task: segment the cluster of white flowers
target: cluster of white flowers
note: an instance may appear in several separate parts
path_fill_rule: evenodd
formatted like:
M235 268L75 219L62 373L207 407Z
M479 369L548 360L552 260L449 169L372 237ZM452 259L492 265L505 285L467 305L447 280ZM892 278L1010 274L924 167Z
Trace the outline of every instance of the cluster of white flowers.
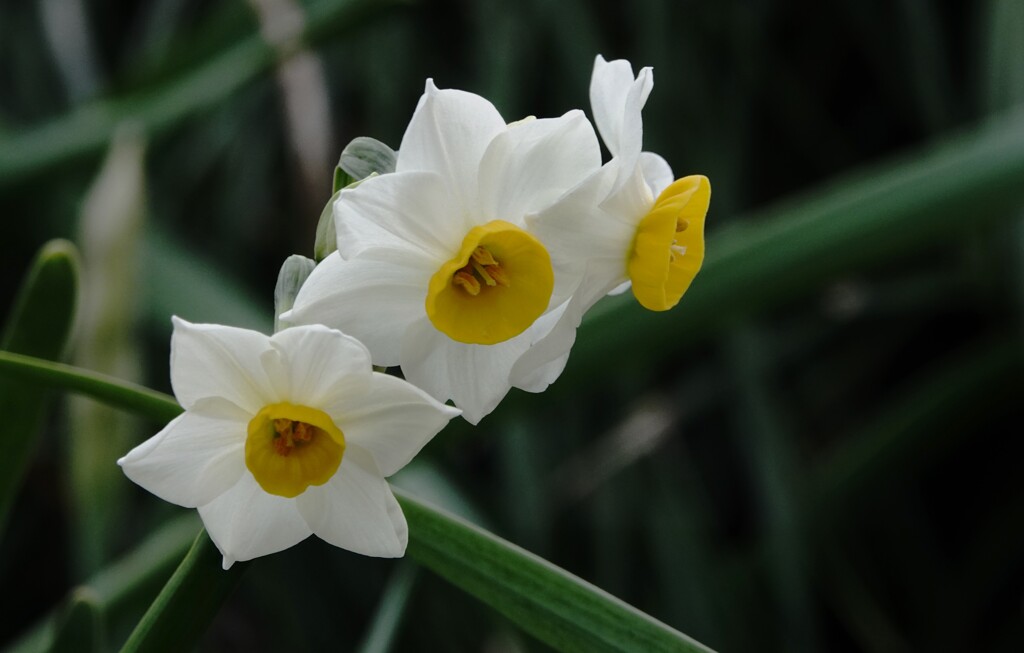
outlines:
M675 179L663 157L642 150L642 109L654 83L650 67L634 76L630 62L597 57L590 90L593 118L612 159L604 164L594 128L579 109L557 118L505 121L489 101L468 92L438 89L429 81L402 140L393 172L372 176L339 192L332 208L338 249L317 265L280 321L289 327L271 337L240 329L175 321L171 362L173 390L187 412L119 461L129 478L166 500L198 509L211 536L224 555L224 565L284 549L313 533L338 546L367 555L401 556L407 543L407 524L384 478L401 468L456 414L476 425L513 387L540 393L562 373L584 313L604 295L631 289L642 307L665 311L677 303L700 268L703 257L703 224L710 198L709 181L700 175ZM400 365L405 381L371 370Z

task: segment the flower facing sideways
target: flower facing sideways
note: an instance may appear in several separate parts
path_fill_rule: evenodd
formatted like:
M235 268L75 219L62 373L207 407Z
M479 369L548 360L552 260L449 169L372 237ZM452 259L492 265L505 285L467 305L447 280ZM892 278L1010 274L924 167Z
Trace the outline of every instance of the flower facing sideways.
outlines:
M401 365L405 378L440 400L452 399L472 424L491 411L512 386L539 392L556 378L569 351L558 352L557 361L512 375L513 364L537 341L549 335L579 281L582 268L550 253L543 242L526 229L525 216L543 209L600 168L600 151L595 132L580 110L552 119L528 119L507 125L493 105L477 95L455 90L439 90L429 81L401 143L395 172L371 178L340 194L334 206L338 250L319 265L299 292L292 311L282 318L295 323L321 323L339 328L366 343L377 365Z
M407 543L407 522L385 479L400 469L459 411L442 404L400 379L372 371L369 353L356 339L322 326L294 327L269 337L253 331L218 325L197 325L175 318L171 349L171 382L184 413L118 461L129 479L169 502L197 509L210 536L223 555L224 566L283 550L314 534L333 545L361 554L380 557L402 557Z
M710 186L706 177L697 174L673 181L672 170L662 157L642 150L642 109L653 86L652 69L644 67L634 79L631 65L625 60L607 62L599 55L595 62L590 92L594 120L613 158L601 170L551 206L529 217L528 225L554 252L569 257L583 257L587 262L587 279L574 301L578 312L584 312L604 294L631 286L638 303L653 311L666 311L677 304L700 269L704 254L704 221L710 200Z

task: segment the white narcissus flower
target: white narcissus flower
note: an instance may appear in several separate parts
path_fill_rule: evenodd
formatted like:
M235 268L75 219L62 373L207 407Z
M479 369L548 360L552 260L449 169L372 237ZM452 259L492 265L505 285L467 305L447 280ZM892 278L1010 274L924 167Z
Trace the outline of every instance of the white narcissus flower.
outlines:
M673 181L672 170L662 157L642 150L642 109L653 86L652 68L643 68L634 79L631 64L625 60L607 62L600 55L596 58L590 89L592 109L596 125L613 158L608 164L557 202L527 218L528 226L550 248L552 255L587 262L586 278L569 311L578 317L606 293L631 286L638 303L651 310L662 311L675 307L700 269L704 254L704 221L710 199L710 185L706 177L697 174Z
M395 172L368 179L341 194L334 205L338 250L316 268L297 296L293 310L282 317L293 323L322 323L342 329L366 343L377 366L401 365L405 378L440 400L452 399L472 424L491 412L512 386L541 391L560 374L568 349L553 353L552 360L512 375L513 366L532 345L551 334L580 278L582 265L573 266L549 252L544 243L526 230L525 215L540 211L600 168L600 149L594 129L579 110L554 119L528 119L507 125L493 105L477 95L455 90L439 90L429 81L400 145ZM552 342L571 344L571 338L553 338Z
M405 518L385 479L403 467L459 410L441 404L404 380L372 371L369 351L354 338L320 325L290 328L269 337L254 331L218 325L196 325L174 317L170 367L173 390L185 412L117 462L131 480L164 500L186 507L196 507L213 542L223 555L223 567L285 549L313 534L338 547L369 556L400 557L405 553L408 532Z

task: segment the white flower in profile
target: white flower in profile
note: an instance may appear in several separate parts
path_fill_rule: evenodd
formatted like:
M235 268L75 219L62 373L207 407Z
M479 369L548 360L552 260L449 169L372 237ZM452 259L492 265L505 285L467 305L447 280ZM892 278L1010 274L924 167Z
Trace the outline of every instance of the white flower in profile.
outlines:
M372 371L369 353L356 339L320 325L291 328L269 337L254 331L218 325L196 325L174 317L170 364L172 387L185 412L117 462L131 480L162 499L186 507L196 507L209 534L223 556L223 567L285 549L313 534L338 547L369 556L400 557L405 553L408 532L405 518L385 479L403 467L459 410L441 404L404 380Z
M544 243L526 230L525 215L539 211L600 168L600 151L595 131L580 110L552 119L528 119L507 125L491 102L468 92L438 89L429 81L400 145L395 172L367 179L352 189L342 191L334 205L338 250L316 268L297 296L293 310L283 318L294 323L321 323L342 329L366 343L377 366L401 365L405 378L440 400L452 399L472 424L491 412L513 385L531 391L541 391L560 374L568 350L559 353L560 360L513 372L513 365L534 343L550 334L580 278L582 266L573 267L547 250Z
M527 218L529 227L547 245L554 256L587 261L586 281L572 301L577 318L606 293L631 287L638 302L649 310L662 311L675 307L698 272L704 257L704 221L710 200L710 184L705 176L693 175L673 181L673 172L662 156L642 150L643 125L641 112L654 83L652 69L644 67L635 78L630 63L625 60L606 62L599 54L595 61L590 90L593 118L613 160L557 202Z

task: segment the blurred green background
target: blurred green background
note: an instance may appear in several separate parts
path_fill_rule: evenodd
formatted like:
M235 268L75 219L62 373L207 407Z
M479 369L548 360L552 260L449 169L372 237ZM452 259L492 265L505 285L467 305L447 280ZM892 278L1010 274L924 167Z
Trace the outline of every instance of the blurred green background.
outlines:
M36 249L52 237L70 238L82 251L82 293L69 361L168 391L169 315L269 330L277 266L291 253L309 254L340 149L353 137L368 134L396 147L426 80L483 94L510 120L588 107L588 81L595 54L655 67L655 87L645 111L645 147L667 158L678 176L702 172L713 181L705 270L671 314L646 314L627 297L602 302L584 325L565 375L543 396L516 392L476 429L454 422L396 482L466 516L721 651L1024 651L1024 342L1024 4L1016 0L867 0L767 2L472 0L257 0L210 3L191 0L0 0L0 318L5 318ZM195 516L155 499L123 478L113 460L161 427L82 400L56 400L0 544L0 580L8 592L0 620L0 646L14 646L78 584L98 593L108 646L118 647L197 531ZM371 561L312 540L254 564L204 640L203 650L545 651L489 609L409 562Z

